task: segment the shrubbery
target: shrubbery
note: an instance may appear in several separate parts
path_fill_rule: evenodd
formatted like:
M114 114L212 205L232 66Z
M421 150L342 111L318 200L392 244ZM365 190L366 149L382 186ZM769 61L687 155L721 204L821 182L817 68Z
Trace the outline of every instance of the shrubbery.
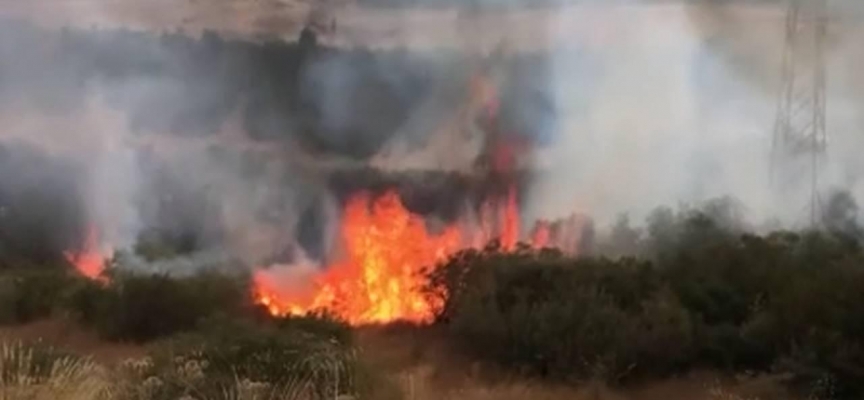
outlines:
M182 277L109 272L110 283L82 278L70 271L51 269L38 269L30 271L7 271L0 279L0 323L21 323L54 315L68 315L95 329L107 339L151 343L152 350L148 359L126 362L119 370L110 372L86 360L66 355L43 345L12 345L0 348L0 397L34 393L47 398L97 399L126 400L175 400L186 395L204 399L275 398L335 398L339 395L382 394L382 388L393 388L382 375L365 367L356 355L350 327L329 315L312 315L304 317L276 318L252 304L247 277L228 274L204 273ZM53 387L55 382L68 382L69 392Z
M506 255L489 248L483 252L468 251L456 257L431 275L432 291L450 293L439 316L449 327L457 340L480 355L498 363L530 373L559 378L586 377L601 371L606 379L620 379L634 370L668 373L684 366L692 350L692 321L671 291L662 287L651 264L630 259L617 262L591 259L573 260L551 251L535 254L527 250Z
M98 282L87 282L80 285L72 292L67 305L81 321L96 328L105 338L119 340L146 341L194 329L204 319L216 314L239 315L252 309L247 280L241 277L211 273L204 273L186 277L170 277L163 275L146 275L120 274L113 276L110 285L104 285Z
M196 331L174 337L157 346L147 364L133 372L138 376L125 391L139 391L141 380L156 379L160 384L152 389L151 398L175 399L190 394L205 398L216 398L239 383L262 390L276 391L287 398L303 398L308 395L314 398L333 398L338 394L355 393L354 372L358 364L351 347L327 337L327 332L281 328L278 323L260 324L221 317L216 317L204 322Z
M796 233L780 232L765 236L745 235L700 213L692 213L669 224L662 235L644 239L657 244L642 249L643 261L632 258L568 258L552 250L537 252L526 248L508 255L492 247L482 251L465 251L452 258L439 269L430 272L427 290L444 302L438 316L458 344L483 359L523 372L555 378L589 378L597 376L614 381L663 376L690 368L709 367L735 371L791 371L801 382L830 381L844 394L864 392L864 307L864 252L856 239L837 231Z
M8 324L28 322L49 316L61 307L67 294L78 282L84 280L67 271L51 269L32 269L24 270L4 271L0 276L0 323Z
M110 284L81 277L72 270L37 269L6 271L0 274L0 324L18 324L55 316L69 316L94 329L107 339L140 342L148 341L196 329L201 322L210 317L223 314L235 317L253 317L257 310L250 297L248 277L235 274L203 273L182 277L172 277L156 274L136 274L125 272L112 272L110 278Z

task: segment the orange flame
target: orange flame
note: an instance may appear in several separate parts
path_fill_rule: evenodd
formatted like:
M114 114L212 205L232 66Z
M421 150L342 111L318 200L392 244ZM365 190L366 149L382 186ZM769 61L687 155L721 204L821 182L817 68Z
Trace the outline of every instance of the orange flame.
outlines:
M550 246L550 240L551 234L549 221L542 220L538 221L533 232L532 236L531 245L536 249L541 249L546 248Z
M520 218L515 186L510 186L505 200L483 202L480 208L479 221L473 224L454 223L436 235L429 232L422 217L410 214L396 192L389 192L373 200L367 193L350 198L345 208L340 232L344 250L342 260L323 271L298 265L291 268L288 277L279 277L280 269L258 270L254 277L254 295L257 302L275 316L302 315L318 311L327 311L354 325L384 323L400 320L421 323L429 322L441 305L434 302L420 290L425 280L421 273L424 268L434 266L466 245L480 248L496 237L500 242L502 251L516 250L520 237ZM529 244L535 248L556 247L569 254L576 254L584 221L574 217L554 223L540 220L532 233Z
M506 203L500 211L501 231L501 241L502 247L506 250L514 250L519 240L519 213L516 195L516 189L513 185L509 187L507 196Z
M334 313L354 325L404 320L414 322L427 322L432 318L436 305L429 302L420 289L424 279L420 274L424 267L432 266L460 248L461 232L454 227L448 227L439 235L429 234L422 218L411 214L404 206L395 191L373 200L370 210L370 198L366 194L352 198L346 206L341 231L346 253L344 261L332 266L314 280L318 291L310 298L278 297L278 285L265 273L256 274L256 299L274 315L287 315L302 314L321 309Z
M311 275L299 280L312 283L296 288L297 276L282 281L273 270L258 271L254 278L256 300L275 316L298 315L321 310L335 314L353 325L397 321L428 322L441 304L434 304L420 290L424 278L419 273L426 267L432 267L461 248L464 243L478 249L498 238L502 251L515 251L520 239L520 216L515 181L521 158L532 150L531 141L514 135L504 135L498 118L502 105L496 83L484 69L472 78L470 90L471 109L479 110L485 136L485 144L478 161L498 189L500 182L507 186L506 196L501 193L482 202L475 222L449 225L439 236L427 231L423 218L410 214L394 191L374 200L365 194L350 199L344 211L341 232L345 253L342 261L327 268L325 272L312 271ZM540 221L532 233L529 244L535 249L555 247L569 254L576 254L585 221L573 217L554 223Z
M100 251L99 244L99 235L98 230L91 225L88 229L86 238L82 249L75 251L65 251L64 255L69 263L73 265L79 273L88 278L100 281L102 272L105 270L105 255Z

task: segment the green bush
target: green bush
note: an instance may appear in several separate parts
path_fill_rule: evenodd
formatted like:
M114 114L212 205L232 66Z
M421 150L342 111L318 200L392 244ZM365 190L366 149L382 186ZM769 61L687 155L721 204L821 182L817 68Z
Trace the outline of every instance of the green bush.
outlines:
M67 272L50 269L34 269L32 270L18 270L4 272L0 277L0 323L10 324L15 323L25 323L49 316L63 305L65 291L79 279Z
M734 234L733 224L720 224L698 212L678 222L668 215L658 215L649 230L656 245L650 262L627 258L611 259L570 259L554 251L535 252L524 248L509 254L494 248L461 252L427 274L427 293L442 305L438 312L438 323L445 326L456 344L482 359L518 371L560 379L593 377L599 374L611 381L633 378L665 376L684 369L706 367L730 371L792 371L796 381L810 387L816 382L831 382L832 393L841 397L864 394L864 292L864 254L859 242L833 232L779 232L764 236Z
M248 291L248 281L240 277L208 273L203 273L192 276L175 278L162 275L116 274L108 286L95 283L81 284L68 300L68 304L83 323L94 326L105 338L116 340L147 341L180 332L193 330L203 319L217 313L234 314L251 309Z
M460 344L484 358L527 372L557 378L587 378L601 370L610 379L621 379L635 369L656 371L677 369L687 361L692 329L689 316L673 295L661 290L649 264L627 259L619 261L599 260L571 260L553 252L534 254L525 250L512 254L497 253L494 248L481 252L470 251L456 256L448 263L430 274L429 294L448 293L438 320L447 323Z

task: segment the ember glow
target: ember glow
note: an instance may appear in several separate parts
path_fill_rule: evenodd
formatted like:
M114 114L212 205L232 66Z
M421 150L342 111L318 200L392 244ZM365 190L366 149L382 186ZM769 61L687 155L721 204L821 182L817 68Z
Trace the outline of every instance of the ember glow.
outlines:
M68 262L72 264L80 274L88 278L96 280L101 279L101 275L105 268L106 256L101 250L99 244L99 234L97 229L91 226L88 229L86 238L82 249L74 251L66 251L64 254Z

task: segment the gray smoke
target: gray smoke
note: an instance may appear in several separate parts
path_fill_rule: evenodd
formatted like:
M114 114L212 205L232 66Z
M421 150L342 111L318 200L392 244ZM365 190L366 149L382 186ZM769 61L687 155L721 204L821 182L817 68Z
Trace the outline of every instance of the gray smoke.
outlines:
M470 8L444 4L368 8L370 1L328 10L325 20L335 18L339 27L323 41L343 48L321 51L305 59L300 50L281 41L236 41L229 38L259 38L267 31L264 13L279 21L268 36L292 40L310 16L310 4L225 2L210 6L186 4L175 11L156 2L120 10L116 4L81 13L81 20L98 19L101 26L127 25L144 31L64 31L3 21L0 40L0 139L22 141L50 155L74 160L83 170L82 196L88 218L100 232L104 244L121 250L143 245L150 253L171 255L168 260L143 256L130 262L156 270L190 269L222 260L250 265L284 264L307 254L319 260L332 252L340 199L330 191L329 171L375 165L391 170L426 169L468 170L477 150L476 105L469 90L473 74L497 47L505 50L500 62L490 62L502 90L502 115L511 134L532 139L538 150L533 159L536 174L526 196L526 219L564 216L575 211L593 215L603 224L626 212L639 219L658 206L703 202L726 194L740 199L753 220L777 219L795 225L804 204L774 197L768 183L768 157L778 89L785 3L617 1L545 2L543 7L528 7L515 1L474 2ZM855 23L833 22L829 40L831 161L826 185L862 193L858 103L864 83L855 71L864 53L856 44L863 31ZM850 18L863 10L858 2L831 0L832 14ZM189 36L152 33L180 25L186 17ZM198 33L213 25L225 28L221 35ZM16 8L14 15L34 17ZM353 48L358 43L377 50Z
M618 213L628 212L639 218L658 205L681 203L698 204L716 196L731 195L741 200L753 220L779 219L788 226L806 222L806 196L777 198L770 187L768 177L771 139L779 88L786 2L712 2L648 4L644 2L603 6L585 6L571 13L560 11L552 30L572 30L572 26L588 24L596 35L588 40L573 39L563 46L578 50L556 52L556 68L550 83L555 89L559 115L564 115L557 144L542 158L550 172L537 178L531 209L537 215L560 215L577 206L610 223ZM860 98L857 79L849 74L861 51L851 45L860 41L860 31L853 16L862 9L857 2L830 1L831 15L842 15L846 22L832 22L828 39L830 163L824 177L825 189L840 188L861 192L858 176L862 164L853 152L863 144L855 129L861 122L855 110Z

